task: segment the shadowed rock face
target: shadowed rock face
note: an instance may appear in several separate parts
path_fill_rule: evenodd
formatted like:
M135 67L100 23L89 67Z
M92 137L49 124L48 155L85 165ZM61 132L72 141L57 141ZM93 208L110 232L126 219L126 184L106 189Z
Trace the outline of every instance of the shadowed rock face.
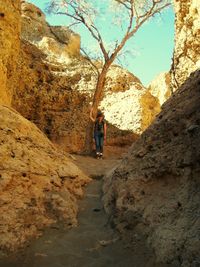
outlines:
M68 158L64 153L58 151L39 129L33 124L13 110L0 105L0 197L0 219L1 223L0 234L0 251L11 251L23 245L29 239L37 236L43 228L59 220L63 220L65 224L71 226L76 225L77 206L76 199L83 195L82 187L90 181Z
M199 238L200 228L199 213L200 215L200 193L199 189L200 183L199 177L200 173L200 111L199 107L200 99L200 71L195 71L180 89L163 105L163 110L157 117L154 123L144 132L139 140L130 149L129 153L123 160L119 167L105 178L104 191L104 201L106 210L113 215L115 223L120 230L128 230L131 236L131 229L135 228L146 234L150 246L154 248L158 261L163 261L169 263L175 263L179 266L196 266L200 261L199 252L200 242Z

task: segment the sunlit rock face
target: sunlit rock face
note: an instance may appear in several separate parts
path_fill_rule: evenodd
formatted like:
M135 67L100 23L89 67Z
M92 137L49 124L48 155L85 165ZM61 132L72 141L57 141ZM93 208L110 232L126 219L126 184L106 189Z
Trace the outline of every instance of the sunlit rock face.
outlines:
M67 65L59 63L55 64L46 60L46 55L36 47L27 42L23 42L22 47L19 73L22 78L20 84L13 100L13 106L24 116L35 123L50 139L59 144L65 149L72 152L80 151L84 148L86 131L89 115L89 111L93 93L95 88L96 78L89 64L83 60L74 59L72 63ZM133 75L119 67L114 66L108 74L106 88L100 108L104 111L108 123L112 125L108 132L108 144L121 144L123 139L126 144L131 144L135 139L136 135L141 134L145 127L147 127L158 112L159 108L156 98L149 94L138 79ZM117 68L120 72L120 76L113 76Z
M48 60L54 60L62 62L70 61L72 57L78 57L80 53L80 36L71 31L69 28L60 26L50 26L46 21L44 13L38 8L32 4L22 1L22 38L32 43L41 49L47 56Z
M149 92L155 97L158 99L160 106L171 96L171 77L169 73L168 72L164 72L164 73L159 74L150 84L148 87Z
M156 114L160 111L158 102L156 98L152 96L142 84L139 79L132 74L118 66L113 65L108 73L105 91L106 91L101 103L101 109L103 110L108 121L121 130L127 130L136 134L139 135L148 127L154 118Z
M200 262L200 256L199 252L200 242L199 238L200 224L198 217L200 210L200 204L199 182L200 168L199 164L200 154L200 145L199 141L200 135L200 111L199 107L200 97L200 71L195 71L181 88L176 91L173 97L168 100L163 106L163 109L154 122L142 135L140 139L133 145L118 167L105 177L104 182L104 198L105 208L112 216L117 227L123 234L127 230L129 236L134 240L135 230L147 236L148 243L154 250L158 261L160 261L179 266L194 266Z
M13 4L10 3L10 0L0 0L0 8L1 6L0 15L0 87L1 85L0 92L0 104L5 104L10 105L11 103L13 92L16 88L16 72L18 57L20 46L20 0L13 1Z
M62 219L69 226L76 225L77 206L76 199L83 195L82 187L90 181L68 158L64 153L58 151L42 132L32 123L10 108L4 106L0 106L0 144L0 219L1 223L0 234L0 251L1 257L5 251L13 251L22 246L31 238L38 236L43 228Z
M162 73L159 75L150 83L149 88L150 91L153 96L157 97L161 105L168 99L171 95L190 75L194 71L200 68L200 5L198 0L191 0L185 1L177 0L174 1L175 21L175 37L174 41L175 45L174 50L173 61L169 73Z
M172 74L173 83L176 87L179 86L189 77L190 73L199 68L200 68L200 5L198 0L190 0L186 1L176 0L174 3L175 12L176 16L175 27L175 41L174 64L174 68L172 68L173 76Z

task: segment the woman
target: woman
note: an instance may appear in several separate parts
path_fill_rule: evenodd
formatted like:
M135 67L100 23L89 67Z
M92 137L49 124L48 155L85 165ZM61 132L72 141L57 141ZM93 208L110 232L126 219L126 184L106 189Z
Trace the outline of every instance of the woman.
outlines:
M98 158L102 158L103 156L103 148L104 142L106 139L106 122L105 122L103 113L99 111L97 114L97 116L95 120L92 115L92 111L91 109L90 116L91 119L94 123L94 135L96 150L96 157Z

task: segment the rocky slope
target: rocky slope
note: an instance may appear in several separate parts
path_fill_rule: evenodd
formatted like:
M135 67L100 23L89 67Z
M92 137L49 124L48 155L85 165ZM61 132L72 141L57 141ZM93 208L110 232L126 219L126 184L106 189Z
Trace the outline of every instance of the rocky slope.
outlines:
M123 160L117 169L113 170L105 179L104 192L105 193L104 200L106 210L113 215L114 221L120 231L128 231L131 237L132 230L136 229L146 234L150 246L153 247L158 260L179 266L199 266L200 262L200 256L199 252L200 244L200 223L199 219L200 211L200 196L199 185L200 164L199 166L200 152L199 140L200 136L199 105L200 97L200 70L193 74L181 88L164 104L163 109L153 124L143 133L141 137L131 148L128 154Z
M0 219L1 223L0 232L0 249L1 253L14 250L23 245L29 239L37 236L43 228L61 219L67 226L76 225L76 217L78 208L75 200L83 195L82 187L90 181L67 157L64 153L58 151L38 128L15 111L5 106L0 106L0 141L1 145L0 154Z
M88 121L91 98L94 90L97 77L86 59L80 55L80 37L73 33L65 27L52 27L48 25L45 19L45 15L37 8L34 5L23 2L22 7L22 47L20 59L20 69L19 67L20 79L19 86L13 100L13 106L24 116L35 123L41 130L47 134L50 139L59 144L68 151L75 152L82 150L85 143L85 131ZM151 122L160 109L158 101L149 93L147 94L145 89L137 77L118 66L113 66L108 74L105 92L101 107L105 114L109 124L108 137L108 144L131 144L135 139ZM119 107L119 103L123 98L123 103L129 101L129 106Z
M19 36L21 24L20 23L20 0L13 1L7 0L0 0L0 4L1 8L0 13L0 55L0 83L1 87L0 92L0 104L4 103L5 104L10 105L11 103L13 92L16 88L15 89L16 81L16 73L17 63L20 47L20 38Z

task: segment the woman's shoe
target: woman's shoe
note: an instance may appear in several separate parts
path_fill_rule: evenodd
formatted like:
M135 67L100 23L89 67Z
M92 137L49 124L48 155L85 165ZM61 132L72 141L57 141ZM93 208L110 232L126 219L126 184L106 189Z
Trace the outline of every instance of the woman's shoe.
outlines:
M99 159L100 157L100 153L98 152L96 152L96 158Z

